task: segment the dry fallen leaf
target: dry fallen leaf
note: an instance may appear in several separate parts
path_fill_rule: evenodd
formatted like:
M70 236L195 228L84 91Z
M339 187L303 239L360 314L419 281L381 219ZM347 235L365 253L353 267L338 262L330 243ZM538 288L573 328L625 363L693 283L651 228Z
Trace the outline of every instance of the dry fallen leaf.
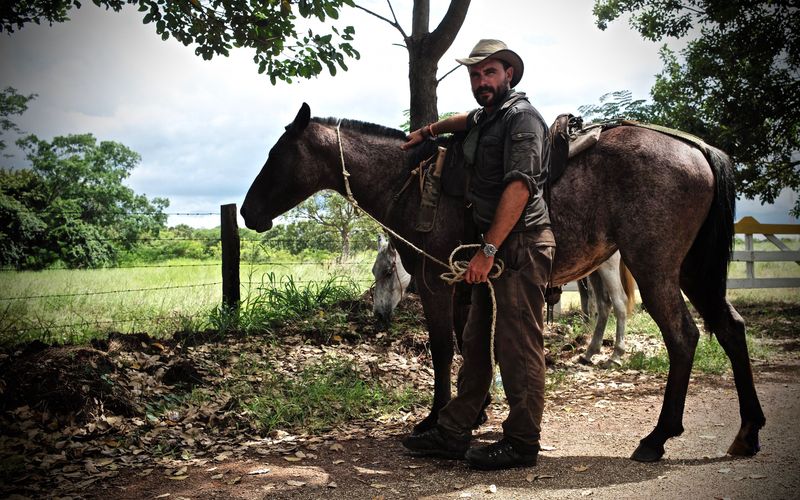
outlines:
M497 492L497 488L495 484L490 484L487 489L486 492L491 494L495 494Z
M284 456L283 459L290 462L300 462L302 459L298 457L294 456Z
M590 468L590 466L581 464L583 465L573 466L573 470L577 472L584 472Z
M540 448L541 451L553 451L557 448L555 446L545 445L541 445Z
M224 473L221 473L213 475L211 477L212 480L218 480L223 478L224 477Z
M171 480L184 480L188 478L188 475L182 475L180 476L169 476L167 477Z
M260 475L269 473L271 470L267 468L262 468L260 469L256 469L251 471L246 474L250 475Z
M593 492L592 490L584 490L582 491L581 492L581 496L590 496L594 493Z
M296 487L300 487L305 486L306 483L301 481L291 480L287 480L286 484L287 483L290 486Z
M337 483L332 481L326 485L326 487L331 488L336 488L338 487Z
M767 478L767 476L762 474L752 474L748 477L751 479L763 479Z
M339 452L344 451L344 447L340 444L336 443L336 444L331 445L329 449L332 451L337 451Z
M345 462L345 460L337 459L339 460L334 460L332 463L335 465L337 465Z

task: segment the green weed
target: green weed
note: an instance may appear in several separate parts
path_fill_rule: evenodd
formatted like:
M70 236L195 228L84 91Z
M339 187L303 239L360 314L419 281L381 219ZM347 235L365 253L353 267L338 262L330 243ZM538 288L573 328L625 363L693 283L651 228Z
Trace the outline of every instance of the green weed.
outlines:
M556 390L562 387L566 383L567 377L567 372L563 370L549 370L546 375L545 380L545 390L546 394L551 393Z
M261 431L266 433L273 429L293 429L300 428L312 432L329 429L342 422L355 418L372 418L384 414L388 414L420 402L420 396L410 390L400 391L387 390L376 383L366 381L351 362L327 358L316 364L307 367L294 378L274 373L262 373L263 382L258 387L249 387L239 383L233 389L240 404Z
M729 358L714 336L702 335L698 342L694 357L693 371L708 374L722 374L730 371L731 366ZM623 364L623 369L630 369L648 372L666 374L669 370L669 358L665 348L661 347L655 354L649 355L639 351L631 353ZM769 359L772 351L748 335L747 339L748 351L751 358L764 359Z

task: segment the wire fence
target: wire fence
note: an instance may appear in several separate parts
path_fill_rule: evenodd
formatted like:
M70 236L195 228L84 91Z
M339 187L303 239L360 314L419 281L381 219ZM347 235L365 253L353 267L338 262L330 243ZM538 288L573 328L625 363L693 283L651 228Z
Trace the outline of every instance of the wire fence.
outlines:
M67 334L89 329L101 334L116 328L139 329L167 328L182 325L207 323L209 315L224 297L225 268L221 269L223 281L210 279L222 265L218 253L207 261L187 258L188 262L159 261L143 262L135 260L83 269L52 268L34 271L23 271L12 268L0 268L0 342L19 341L29 338L66 338ZM365 291L373 282L369 270L373 260L360 259L351 261L336 259L325 260L299 255L294 260L283 246L294 249L299 241L289 238L254 238L237 232L237 248L260 247L264 250L237 264L237 275L241 272L245 278L238 284L248 295L291 285L301 288L320 282L307 274L334 272L334 280L341 279ZM217 227L218 235L169 235L147 236L134 240L137 245L195 242L208 247L226 246L223 231ZM171 212L164 215L199 216L221 216L219 211L202 212ZM130 244L130 240L122 237L86 239L87 242L120 243ZM184 307L179 302L184 299L191 303ZM122 305L131 305L132 309L118 309ZM127 215L154 215L144 212ZM213 231L209 229L191 229L191 231ZM152 278L152 270L158 278ZM136 274L142 270L146 275ZM118 270L124 274L113 274Z

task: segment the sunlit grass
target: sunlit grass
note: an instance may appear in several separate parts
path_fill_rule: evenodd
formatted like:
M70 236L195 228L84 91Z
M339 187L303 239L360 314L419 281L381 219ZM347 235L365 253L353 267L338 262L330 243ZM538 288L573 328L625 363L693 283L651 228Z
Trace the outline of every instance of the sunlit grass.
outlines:
M199 331L212 327L213 314L222 303L221 262L215 261L175 259L154 267L84 270L50 270L31 272L0 272L0 339L0 343L17 343L35 339L53 343L84 342L111 332L145 332L154 336L168 335L176 331ZM363 252L344 262L332 260L298 262L297 258L287 254L271 256L270 264L251 265L244 262L239 266L243 297L255 297L266 292L267 288L292 283L299 291L336 276L359 292L366 290L372 283L371 269L374 252ZM264 305L256 301L244 302L243 307Z

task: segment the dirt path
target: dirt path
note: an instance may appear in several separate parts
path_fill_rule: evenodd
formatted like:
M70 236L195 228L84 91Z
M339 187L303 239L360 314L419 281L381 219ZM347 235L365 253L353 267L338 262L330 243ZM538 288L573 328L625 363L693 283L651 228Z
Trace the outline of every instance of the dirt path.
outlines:
M403 452L400 441L410 425L376 425L363 436L341 442L307 441L302 447L286 441L281 454L275 451L251 452L242 460L227 460L187 469L180 480L171 480L157 471L123 471L119 476L92 489L94 498L140 499L145 498L346 498L350 499L385 498L747 498L800 498L800 463L798 421L800 413L800 364L794 357L785 363L756 366L757 385L768 423L761 433L762 451L755 458L737 459L724 455L738 427L738 406L731 378L704 376L693 379L686 407L683 436L669 441L664 459L657 464L641 464L628 459L640 439L652 429L660 408L663 378L632 373L591 375L584 385L557 392L546 407L543 443L549 449L541 453L538 467L498 472L473 471L460 462L410 457ZM476 434L477 442L497 439L505 408L495 404L490 421Z

